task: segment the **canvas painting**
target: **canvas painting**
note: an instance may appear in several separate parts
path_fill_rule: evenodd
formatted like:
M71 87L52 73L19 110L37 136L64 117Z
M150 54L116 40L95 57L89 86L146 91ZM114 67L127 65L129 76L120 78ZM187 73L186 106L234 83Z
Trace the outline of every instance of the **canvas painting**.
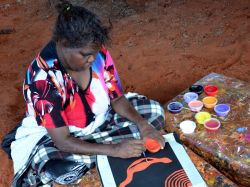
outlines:
M143 155L137 158L124 159L111 157L100 155L97 156L97 164L102 183L104 187L137 187L141 186L146 187L150 187L154 186L161 187L189 187L193 186L197 187L206 186L206 185L199 173L188 156L185 150L174 134L171 133L164 136L166 143L165 148L156 153L145 152L145 156Z

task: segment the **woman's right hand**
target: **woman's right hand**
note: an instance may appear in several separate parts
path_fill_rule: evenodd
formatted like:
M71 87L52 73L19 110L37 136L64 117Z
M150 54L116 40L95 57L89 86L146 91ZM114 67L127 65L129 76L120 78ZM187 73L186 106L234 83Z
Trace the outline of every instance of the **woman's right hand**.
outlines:
M134 139L130 140L123 140L121 143L117 144L114 145L113 154L110 156L123 158L140 157L142 153L142 152L146 151L145 147L144 146L144 142L143 140Z

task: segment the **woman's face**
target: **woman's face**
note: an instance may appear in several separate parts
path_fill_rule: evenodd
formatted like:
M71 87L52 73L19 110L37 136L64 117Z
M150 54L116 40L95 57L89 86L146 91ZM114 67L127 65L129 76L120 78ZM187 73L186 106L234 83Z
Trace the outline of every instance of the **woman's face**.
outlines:
M71 71L79 72L80 71L88 70L94 61L97 53L100 51L100 47L93 44L92 45L90 44L85 47L75 48L69 48L61 46L59 47L61 48L60 51L62 53L61 55L63 59L61 60L64 62L62 62L65 68Z

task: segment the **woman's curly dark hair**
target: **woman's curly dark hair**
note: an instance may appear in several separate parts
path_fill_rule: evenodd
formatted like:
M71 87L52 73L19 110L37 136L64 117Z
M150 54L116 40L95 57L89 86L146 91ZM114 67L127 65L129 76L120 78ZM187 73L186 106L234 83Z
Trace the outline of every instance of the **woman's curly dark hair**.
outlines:
M72 48L83 47L91 43L95 44L100 46L109 43L109 39L108 30L105 26L103 26L100 20L96 15L85 8L78 6L74 6L67 1L63 1L56 7L59 13L58 17L56 21L52 39L57 42L64 40L66 47Z

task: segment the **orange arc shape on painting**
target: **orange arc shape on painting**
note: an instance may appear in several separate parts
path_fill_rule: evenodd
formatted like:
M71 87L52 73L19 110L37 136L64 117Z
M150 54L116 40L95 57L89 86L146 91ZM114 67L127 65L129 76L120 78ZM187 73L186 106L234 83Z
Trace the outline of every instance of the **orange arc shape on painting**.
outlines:
M182 169L176 171L166 178L165 183L165 187L191 187L192 185L192 184L186 174L184 170Z
M149 167L151 165L155 163L169 163L173 161L168 158L156 158L148 157L146 158L142 158L135 161L128 167L127 172L127 178L118 186L121 187L125 187L132 181L134 173L142 171Z

